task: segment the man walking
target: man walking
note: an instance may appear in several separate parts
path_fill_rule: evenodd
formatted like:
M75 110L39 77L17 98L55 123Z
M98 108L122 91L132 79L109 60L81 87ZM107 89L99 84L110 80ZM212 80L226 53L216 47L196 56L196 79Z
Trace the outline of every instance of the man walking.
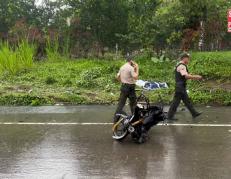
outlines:
M117 79L121 82L121 87L120 92L121 90L118 106L115 113L114 118L114 123L118 121L118 116L116 116L116 114L123 113L123 108L125 105L127 98L129 98L131 112L132 112L133 115L135 109L136 103L136 102L135 83L138 78L139 73L139 69L138 64L133 61L132 62L132 57L127 57L127 61L120 69L117 75Z
M202 78L202 76L198 75L193 75L189 74L189 72L187 66L189 62L190 58L190 55L187 53L183 53L180 57L180 62L176 65L175 70L175 82L176 80L175 92L174 97L172 103L168 112L168 120L174 120L174 116L179 105L181 100L183 101L185 105L191 113L192 117L194 118L200 115L201 113L196 111L191 103L191 102L188 96L186 88L188 79L195 80L201 80Z

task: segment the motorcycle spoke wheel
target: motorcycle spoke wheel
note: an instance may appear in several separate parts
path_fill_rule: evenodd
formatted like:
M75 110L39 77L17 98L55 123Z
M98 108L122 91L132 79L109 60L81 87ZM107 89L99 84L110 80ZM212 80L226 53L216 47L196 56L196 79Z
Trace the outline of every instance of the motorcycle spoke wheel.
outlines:
M121 122L115 124L116 126L115 128L114 126L113 134L113 138L117 140L121 140L125 138L126 137L128 133L127 129L123 123L123 120L119 121Z

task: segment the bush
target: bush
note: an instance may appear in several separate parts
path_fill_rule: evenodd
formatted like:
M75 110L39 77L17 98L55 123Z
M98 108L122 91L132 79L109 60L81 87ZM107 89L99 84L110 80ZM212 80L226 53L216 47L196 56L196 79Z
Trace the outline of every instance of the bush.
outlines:
M90 88L88 87L93 87L95 86L95 82L96 78L100 77L102 74L102 69L98 67L94 67L96 68L92 68L84 71L80 74L80 78L81 78L79 82L77 83L83 87Z

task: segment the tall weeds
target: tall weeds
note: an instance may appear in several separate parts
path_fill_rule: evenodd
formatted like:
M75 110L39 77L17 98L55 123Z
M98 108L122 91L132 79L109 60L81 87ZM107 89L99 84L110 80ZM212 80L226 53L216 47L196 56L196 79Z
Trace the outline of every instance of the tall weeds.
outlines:
M52 62L59 61L60 61L60 58L61 56L59 52L59 42L57 37L54 41L50 41L52 40L49 38L47 38L46 48L46 52L48 61Z
M26 41L22 41L14 50L11 48L7 42L3 43L0 44L0 72L3 73L8 73L14 75L21 70L31 68L33 64L33 56L35 51L35 47L32 45L31 45Z
M19 63L21 67L22 68L27 69L32 67L33 65L33 58L35 50L35 45L31 44L30 44L26 41L22 41L19 45L17 50L16 51L17 56Z
M8 72L11 74L15 74L19 69L19 64L17 62L17 57L15 52L9 47L8 43L2 43L0 49L0 65L1 73Z

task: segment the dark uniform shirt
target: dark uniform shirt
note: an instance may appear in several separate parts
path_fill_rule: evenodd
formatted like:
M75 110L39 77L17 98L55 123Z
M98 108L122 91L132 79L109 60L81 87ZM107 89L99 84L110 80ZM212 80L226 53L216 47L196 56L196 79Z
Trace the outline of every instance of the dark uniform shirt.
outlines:
M185 78L185 74L189 73L188 72L188 69L186 65L182 63L181 63L177 64L177 65L175 69L175 77L176 87L176 91L185 91L186 89L187 83L187 79Z

